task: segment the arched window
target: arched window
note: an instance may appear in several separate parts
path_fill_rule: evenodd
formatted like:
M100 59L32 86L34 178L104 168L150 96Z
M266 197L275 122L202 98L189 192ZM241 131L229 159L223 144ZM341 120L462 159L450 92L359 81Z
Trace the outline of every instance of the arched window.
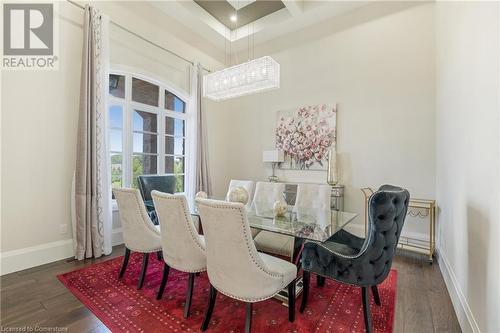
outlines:
M189 156L187 149L188 106L188 98L165 84L141 75L116 71L112 71L109 77L108 111L109 119L109 139L111 166L111 182L113 187L137 187L137 176L144 174L164 174L176 176L176 193L185 192L187 161Z

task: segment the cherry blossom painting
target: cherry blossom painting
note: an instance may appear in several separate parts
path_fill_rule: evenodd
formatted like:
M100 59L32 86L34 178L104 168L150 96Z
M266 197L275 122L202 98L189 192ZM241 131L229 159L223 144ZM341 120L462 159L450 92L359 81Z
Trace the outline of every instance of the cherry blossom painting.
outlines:
M336 117L337 109L336 105L321 104L323 105L304 106L297 109L282 111L279 110L275 135L276 148L284 151L285 155L285 162L281 163L280 168L285 169L308 170L327 170L328 153L331 147L335 150L336 144Z

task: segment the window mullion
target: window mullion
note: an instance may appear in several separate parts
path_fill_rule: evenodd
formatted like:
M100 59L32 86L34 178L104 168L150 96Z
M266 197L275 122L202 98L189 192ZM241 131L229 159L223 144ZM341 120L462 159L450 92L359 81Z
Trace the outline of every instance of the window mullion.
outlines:
M132 131L133 133L140 134L154 135L158 135L158 132L145 131L133 130Z
M165 117L163 113L164 112L160 112L158 116L158 141L159 139L158 146L158 157L159 161L158 166L159 166L158 173L160 174L164 174L165 172L165 121Z
M154 106L144 104L132 101L130 101L130 104L133 109L137 111L147 112L149 113L158 114L159 110L159 108Z
M165 102L165 95L164 90L165 88L161 85L159 85L159 107L160 111L164 110Z
M177 112L169 110L163 110L167 116L168 116L172 118L180 119L185 120L187 119L187 115L184 113Z
M125 104L124 117L125 121L124 130L124 141L123 154L124 168L122 176L125 187L131 187L132 182L133 164L132 158L133 142L133 133L132 129L133 109L131 106L131 94L132 86L131 81L131 76L127 75L126 77L125 94Z
M164 90L165 88L161 85L159 85L159 100L158 123L158 141L159 139L158 146L158 174L165 174L165 113L164 109L165 103L165 95Z
M196 153L192 148L195 143L193 134L192 129L195 128L196 117L193 113L189 103L190 102L186 101L185 109L186 111L184 115L185 118L184 123L184 176L184 192L188 195L194 196L194 191L192 194L193 189L191 184L195 184L193 180L195 175L196 169L195 164L194 166L195 159L194 157Z
M184 183L184 187L178 189L183 192L187 192L185 186L189 186L188 176L192 169L190 165L192 150L189 143L191 141L189 131L192 126L193 119L189 107L190 99L186 96L179 98L178 92L173 91L174 96L168 96L174 98L174 109L177 108L177 98L184 103L185 113L176 112L165 108L166 97L164 92L173 90L159 82L155 82L139 75L131 74L124 72L117 73L125 78L125 90L123 99L109 95L108 104L109 111L109 104L119 105L123 108L122 133L122 170L121 179L124 187L132 187L134 183L134 132L146 135L157 135L157 150L156 154L150 153L136 153L143 156L142 161L145 174L149 174L154 166L150 164L145 164L147 159L151 160L150 156L156 156L156 166L158 174L165 174L166 172L166 124L167 117L171 119L179 119L183 121L184 133L182 136L175 136L175 121L174 124L174 132L171 137L174 142L174 150L172 155L168 154L173 159L174 175L181 177ZM158 89L158 106L154 106L132 101L132 84L134 76L147 82L157 85ZM141 131L134 131L134 110L155 114L157 123L157 132ZM177 139L181 139L184 145L184 150L182 155L175 155L175 146ZM183 162L184 170L176 169L180 172L175 174L176 166L176 159L181 159ZM148 138L144 138L144 146L142 150L147 150L145 145L149 143ZM119 130L119 128L113 128L109 127L109 130ZM110 154L116 154L120 152L110 151Z

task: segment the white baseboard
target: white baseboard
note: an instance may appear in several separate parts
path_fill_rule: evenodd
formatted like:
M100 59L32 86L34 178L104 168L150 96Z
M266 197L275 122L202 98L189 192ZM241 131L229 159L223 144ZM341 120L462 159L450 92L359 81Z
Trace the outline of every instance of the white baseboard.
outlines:
M475 319L453 270L445 254L438 248L436 250L436 255L441 273L443 277L461 328L463 332L481 333L480 329ZM423 241L428 241L428 235L412 232L403 232L402 236L404 236ZM364 224L349 224L348 229L352 230L355 234L363 236L364 234Z
M453 305L455 311L460 325L463 332L469 332L480 333L480 329L477 323L459 284L454 272L444 252L438 250L437 257L440 269Z
M21 249L0 253L0 275L3 275L33 267L68 258L73 256L73 239L67 239Z
M0 276L49 263L64 259L69 258L74 256L72 239L67 239L39 245L6 252L0 253ZM112 246L123 244L122 228L112 229Z

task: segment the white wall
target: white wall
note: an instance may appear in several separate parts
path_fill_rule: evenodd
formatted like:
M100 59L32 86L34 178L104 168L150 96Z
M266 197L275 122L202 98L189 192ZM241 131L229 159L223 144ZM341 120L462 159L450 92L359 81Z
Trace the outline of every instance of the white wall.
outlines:
M77 128L81 61L83 11L64 1L59 3L60 15L55 18L59 20L60 42L59 71L2 71L1 84L1 119L2 127L1 138L2 150L1 173L1 274L72 256L70 212L70 191L75 162L76 132ZM113 20L169 49L173 50L188 59L197 59L204 65L212 68L220 66L216 58L218 54L215 48L204 42L174 21L164 22L160 13L149 5L133 2L97 2L97 6ZM189 83L188 66L171 55L149 45L111 26L111 56L113 62L142 68L144 72L155 74L158 78L173 82L176 87L186 90ZM68 231L61 233L60 226L65 226ZM195 44L189 45L183 38ZM203 53L196 47L204 47Z
M376 187L388 183L404 186L416 197L434 198L435 192L435 124L434 99L434 10L433 3L394 11L391 6L402 6L395 3L390 5L374 6L357 10L342 18L307 29L311 35L318 30L322 37L311 41L299 42L306 32L292 34L256 49L256 56L271 55L281 66L281 89L217 103L208 102L209 143L211 167L216 195L223 195L231 178L265 180L272 170L262 163L262 150L273 148L276 111L311 104L339 102L338 119L338 149L340 161L340 182L346 186L345 210L360 213L359 223L363 222L363 196L359 189L367 186ZM281 179L287 181L326 182L326 173L315 171L277 172ZM414 227L417 232L424 233L428 223L417 222Z
M70 202L69 193L73 174L78 116L79 88L82 42L82 26L83 10L61 3L59 69L55 71L2 71L2 113L2 181L1 244L2 260L5 252L63 240L70 238ZM69 228L67 233L61 235L59 229L61 223Z
M436 21L436 54L437 168L437 198L440 208L438 223L440 231L439 242L440 264L462 328L466 332L500 332L500 262L499 258L500 214L499 108L500 76L499 29L499 4L495 2L447 2L437 4Z

